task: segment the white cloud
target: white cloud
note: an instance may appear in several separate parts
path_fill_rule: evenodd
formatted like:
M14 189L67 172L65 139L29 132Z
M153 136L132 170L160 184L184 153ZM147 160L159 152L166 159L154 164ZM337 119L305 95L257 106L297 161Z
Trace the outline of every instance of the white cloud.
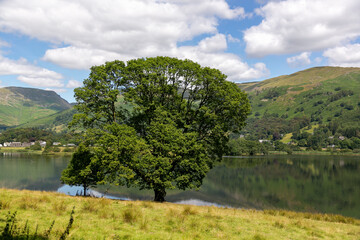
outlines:
M270 2L256 11L257 14L261 15L264 19L259 25L251 27L244 32L244 39L246 43L246 51L250 56L261 57L272 54L283 54L310 51L316 51L337 46L355 39L360 36L360 15L358 10L360 10L360 1L356 0L344 0L340 1L336 0L286 0L278 2Z
M217 32L218 18L233 19L244 16L244 8L230 9L225 0L214 0L210 2L206 0L190 1L155 1L137 0L117 1L105 0L101 1L93 0L81 0L77 1L65 0L42 1L38 0L29 1L17 0L6 0L0 4L0 28L9 31L17 31L32 37L47 41L63 43L80 48L117 52L122 54L135 53L142 55L153 49L159 50L174 47L177 41L189 40L198 35Z
M198 46L188 46L180 47L174 55L175 55L183 59L191 59L197 62L203 66L206 66L219 69L228 76L228 79L232 81L242 81L264 77L269 75L269 71L266 67L264 63L256 63L252 68L246 63L241 60L237 55L231 53L217 52L215 48L214 51L203 51L203 42L200 42ZM214 36L213 39L205 39L206 42L211 42L216 41L220 39L225 39L225 37ZM209 49L214 49L210 47Z
M320 57L316 57L314 60L314 62L317 64L319 64L324 60Z
M333 66L350 67L360 67L360 44L349 44L349 45L337 47L326 50L323 54L323 56L328 58L329 62L329 64Z
M0 48L5 47L10 47L10 44L7 42L0 39Z
M27 60L22 58L18 60L12 60L4 57L0 55L0 75L18 75L17 79L32 86L41 87L61 87L65 84L62 83L62 75L56 72L43 68L33 65L27 62Z
M208 53L221 52L227 49L227 44L225 35L221 34L217 34L217 35L210 37L204 39L200 41L198 45L201 51L204 52Z
M53 91L59 94L64 93L68 91L67 89L59 88L51 89L53 88L46 88L45 90L49 91Z
M311 64L311 62L310 58L311 52L304 52L299 55L287 58L286 60L289 66L294 68L299 67L307 66L307 65Z
M265 65L260 63L250 67L236 55L227 53L227 41L237 43L237 39L218 33L217 27L219 19L230 19L237 20L248 17L243 8L230 8L226 0L159 0L155 1L145 0L125 0L119 1L105 0L101 1L95 0L55 0L49 1L35 0L31 1L15 0L5 0L0 2L0 31L16 32L45 41L49 41L55 44L55 48L47 50L42 59L67 68L80 69L87 69L91 66L102 64L106 61L117 59L125 61L133 58L161 56L168 56L182 58L187 58L212 67L219 68L233 80L252 79L268 73ZM179 43L193 39L204 34L212 36L202 39L196 46L178 47Z
M228 42L235 43L241 42L240 39L234 37L230 34L228 34L227 37Z
M101 65L107 61L111 61L116 59L121 60L127 60L133 58L128 56L123 56L114 52L105 51L101 50L84 48L79 48L71 46L67 47L47 50L43 58L43 60L51 62L59 65L66 68L77 69L88 69L92 66L97 65Z
M82 86L82 82L74 80L70 80L66 86L68 88L77 88Z

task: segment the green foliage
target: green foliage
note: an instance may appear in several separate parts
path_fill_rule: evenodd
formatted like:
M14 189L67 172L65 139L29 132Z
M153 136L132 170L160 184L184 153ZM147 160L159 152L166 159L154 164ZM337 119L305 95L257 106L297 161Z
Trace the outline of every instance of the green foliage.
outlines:
M58 147L53 147L52 150L54 152L61 152L61 149Z
M74 220L74 216L73 218L74 213L75 207L74 207L70 215L70 218L67 226L65 230L60 237L59 240L65 240L68 235L69 235L70 231L70 230L72 227Z
M43 140L49 138L52 134L51 132L44 130L33 128L18 128L20 129L14 128L16 129L9 129L3 132L0 136L0 143L6 142L10 142L14 141L19 142L29 142L33 140L37 141L39 140Z
M17 223L18 221L16 217L17 213L18 212L14 212L12 215L9 211L9 213L6 220L6 224L0 236L1 240L20 240L37 239L41 240L50 239L51 233L55 223L55 220L53 221L48 229L42 233L38 233L38 226L36 226L36 229L34 233L30 233L30 227L28 222L27 220L25 224L23 227L19 227ZM69 235L74 219L73 214L74 216L74 208L70 214L70 218L67 226L64 232L61 234L60 238L61 240L65 240L68 235Z
M42 149L42 148L39 142L37 142L39 141L35 142L35 144L30 146L30 150L38 151Z
M271 88L268 90L266 90L266 92L264 96L265 99L271 99L276 98L284 94L286 91L283 90L285 89L274 87L276 88Z
M339 68L325 67L323 68L313 68L293 74L246 85L253 109L252 114L247 121L247 125L243 130L242 134L248 139L256 140L261 139L267 139L280 140L288 134L294 134L299 131L303 132L303 128L307 126L314 126L337 123L338 127L331 135L344 136L356 136L355 131L360 128L360 113L359 109L360 85L360 68ZM311 139L306 137L293 141L294 144L311 149L321 149L333 144L330 140L326 140L329 136L320 136L320 133L316 132L316 136ZM335 143L337 148L347 146L347 144L341 144ZM297 121L300 119L308 119L305 121Z
M77 111L73 108L65 110L47 116L41 117L30 122L25 123L20 125L19 127L24 128L33 128L52 129L58 127L58 128L62 126L63 130L67 130L67 127L76 112Z
M86 132L84 136L89 145L96 146L90 150L94 153L92 159L100 164L105 177L103 181L116 183L122 185L134 185L142 188L155 190L155 201L164 201L166 189L177 188L183 189L199 187L207 172L216 160L221 160L222 155L228 152L227 144L230 132L238 132L243 126L250 109L249 103L246 95L233 83L226 81L226 77L218 70L201 66L191 61L165 57L130 60L126 65L120 61L109 62L101 66L92 67L89 78L84 81L84 87L75 89L75 97L78 103L75 107L79 113L75 114L71 126L78 126ZM119 104L119 97L120 93L125 104Z
M72 142L76 142L74 134L70 134L66 132L62 132L58 133L48 130L36 128L13 128L5 130L1 135L0 133L0 143L9 142L30 142L44 140L42 141L59 142L67 143Z
M354 93L352 90L342 90L338 91L338 92L334 94L329 97L329 102L337 101L338 100L342 98L347 96L351 96L355 94Z
M97 182L103 178L97 174L101 173L99 171L100 168L98 162L92 160L93 155L88 148L84 144L80 144L76 151L73 155L67 168L62 172L61 181L64 183L71 185L82 185L84 189L83 195L86 196L86 191L88 187L92 185L96 185Z
M247 140L239 138L240 139L231 139L229 142L230 154L231 156L252 155L260 154L267 155L270 150L273 150L271 144L267 143L268 142L262 143L258 142L260 141L255 141Z
M63 149L63 152L74 152L74 148L71 148L67 147Z
M309 125L310 123L310 119L306 117L297 117L289 120L283 117L277 117L269 114L265 114L262 118L258 118L256 119L252 118L247 120L247 125L243 132L249 136L246 137L253 140L266 139L271 139L278 140L281 135L279 134L284 134L297 131Z

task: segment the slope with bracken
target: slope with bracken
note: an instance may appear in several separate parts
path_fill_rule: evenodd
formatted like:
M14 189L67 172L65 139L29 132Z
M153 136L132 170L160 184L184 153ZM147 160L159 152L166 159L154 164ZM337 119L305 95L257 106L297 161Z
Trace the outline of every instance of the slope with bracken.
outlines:
M256 82L239 84L239 87L246 91L251 101L252 109L245 132L249 134L253 134L258 138L268 138L273 134L283 134L295 131L305 126L315 126L322 124L336 123L343 128L352 127L360 127L360 68L324 67L317 67L302 71L289 75L277 77L260 82Z
M0 125L4 127L9 127L16 126L30 122L34 121L34 120L49 116L71 108L72 106L65 100L53 91L49 91L37 89L30 88L12 87L8 87L4 88L0 88Z

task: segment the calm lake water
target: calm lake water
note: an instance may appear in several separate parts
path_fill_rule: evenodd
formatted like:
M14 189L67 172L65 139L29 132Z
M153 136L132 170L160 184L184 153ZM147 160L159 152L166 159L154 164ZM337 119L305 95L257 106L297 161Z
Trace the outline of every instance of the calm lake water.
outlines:
M240 208L273 209L285 209L312 212L331 213L360 218L360 158L347 156L303 156L296 155L290 156L243 157L237 158L224 158L223 162L210 171L203 185L199 191L185 191L173 190L168 192L166 201L188 204L225 206ZM73 194L80 188L72 188L62 185L59 180L62 171L70 159L70 157L43 156L15 153L9 154L0 154L0 187L22 189L56 191ZM108 196L123 199L134 199L151 200L153 196L153 191L111 187L108 191ZM102 186L94 190L98 192L104 192L108 187Z

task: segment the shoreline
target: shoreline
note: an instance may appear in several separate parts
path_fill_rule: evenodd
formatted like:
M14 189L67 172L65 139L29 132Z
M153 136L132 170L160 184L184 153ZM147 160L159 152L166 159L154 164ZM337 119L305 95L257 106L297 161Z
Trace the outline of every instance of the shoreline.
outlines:
M318 155L339 156L360 156L360 153L346 152L339 152L319 151L293 151L292 154L288 154L287 152L283 151L269 151L269 155ZM45 155L70 156L74 153L72 152L55 152L45 153L42 151L37 151L26 149L23 147L19 147L15 148L11 147L2 147L4 148L0 148L0 153L26 153L30 154ZM227 156L222 156L225 157L236 157L257 156L267 156L263 154L257 154L255 155L249 155Z
M72 152L62 152L64 151L58 152L54 152L44 153L44 151L42 150L35 150L27 149L24 147L3 147L1 148L0 149L0 153L23 153L28 154L45 155L49 155L66 156L70 156L74 153Z

